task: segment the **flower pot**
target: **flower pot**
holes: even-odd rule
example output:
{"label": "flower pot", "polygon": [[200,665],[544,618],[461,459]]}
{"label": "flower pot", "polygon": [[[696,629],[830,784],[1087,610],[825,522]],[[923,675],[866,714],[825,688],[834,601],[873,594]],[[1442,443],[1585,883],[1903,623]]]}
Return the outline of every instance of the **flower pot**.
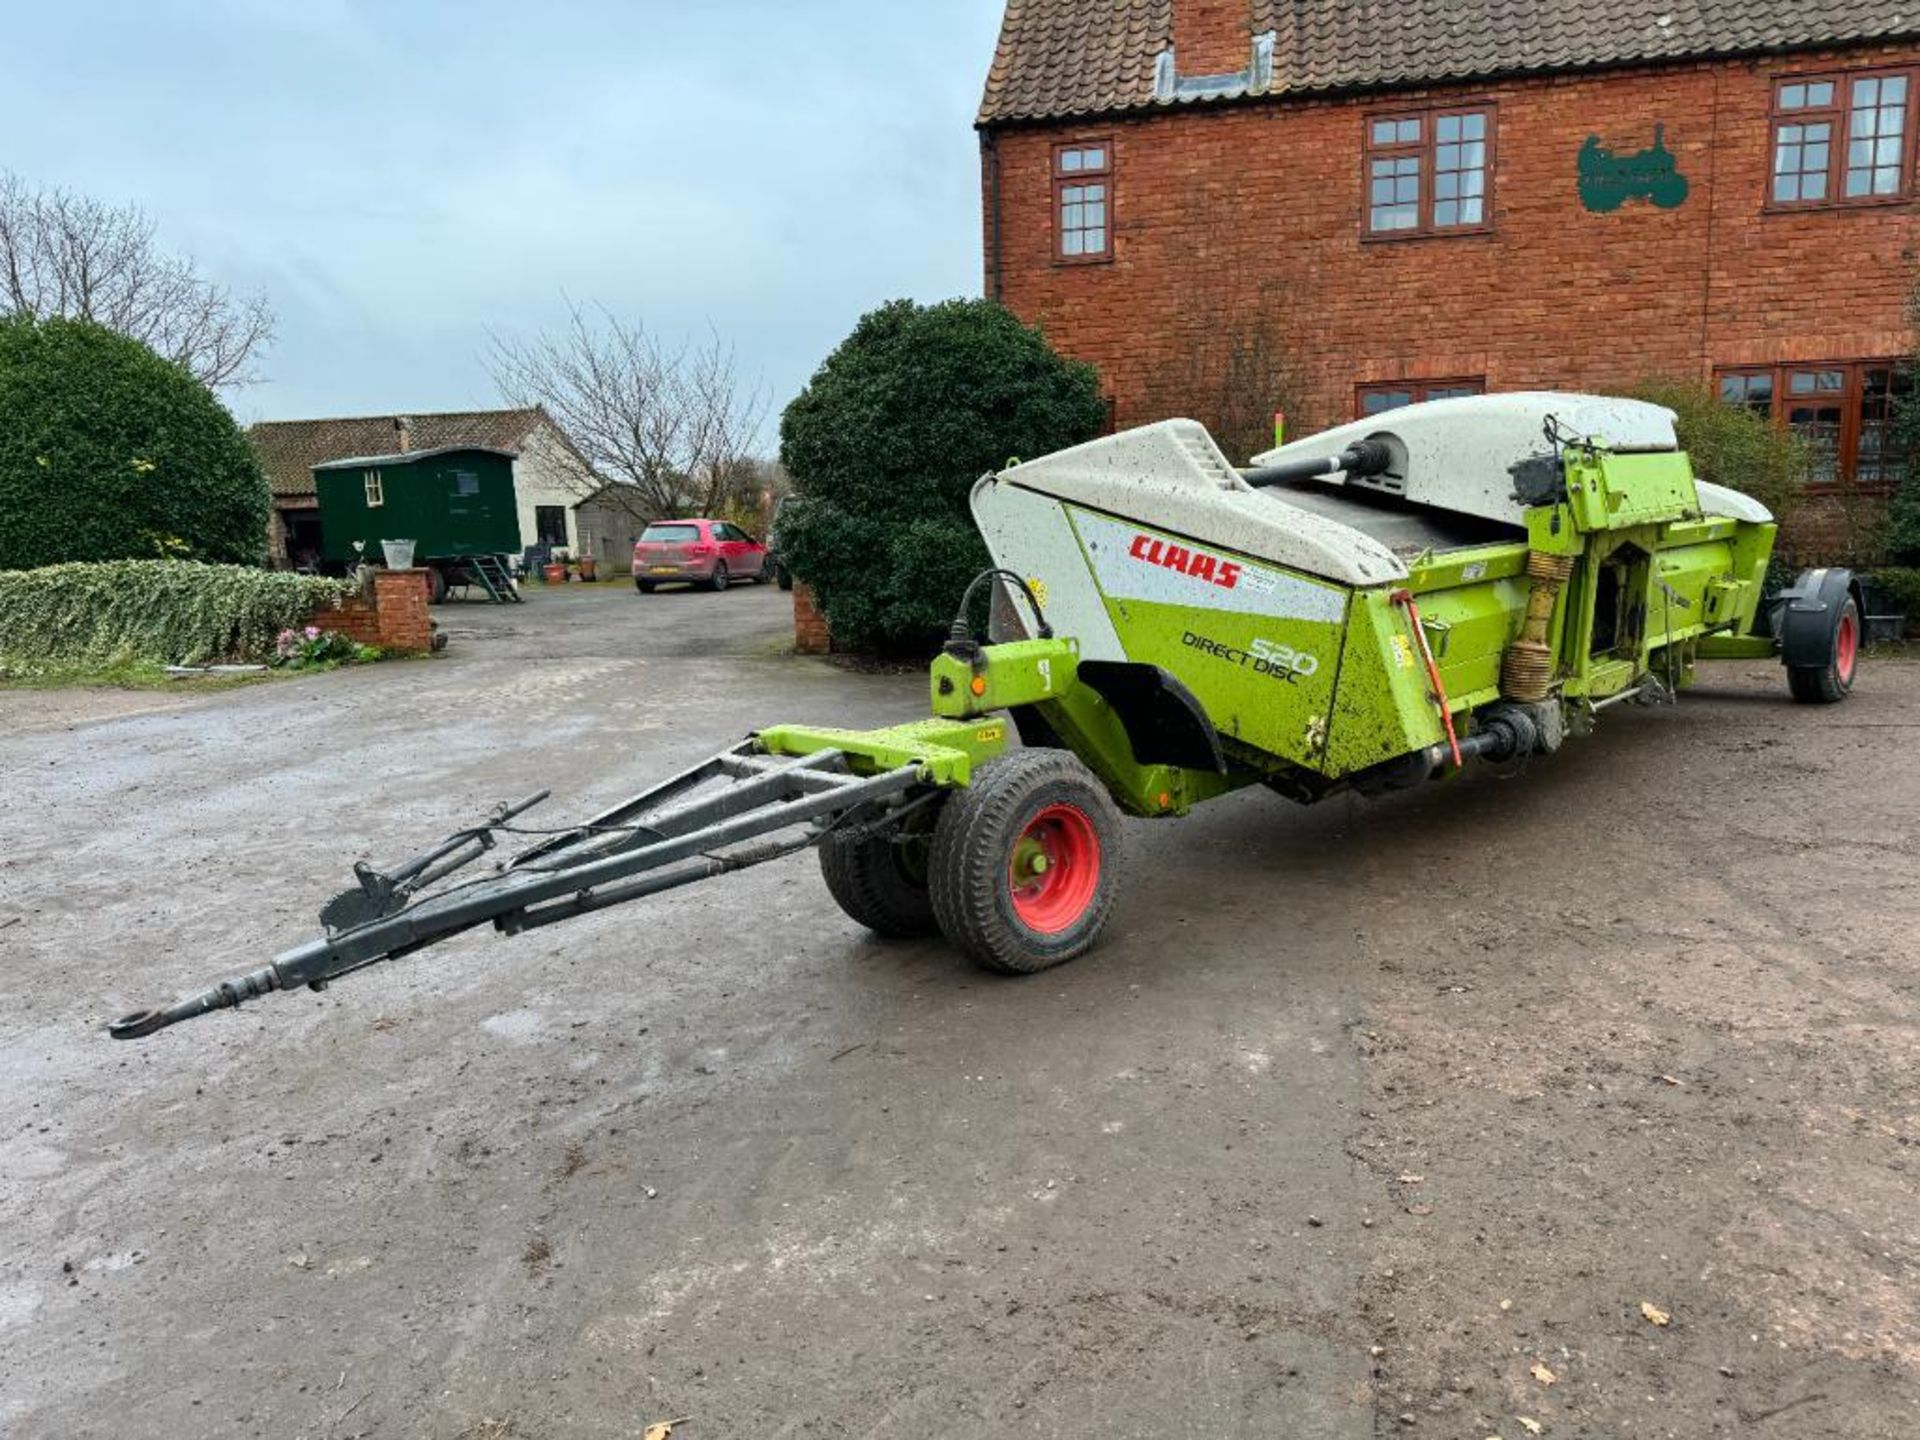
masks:
{"label": "flower pot", "polygon": [[383,540],[381,543],[387,567],[393,570],[404,570],[413,568],[416,541],[409,539],[402,540]]}
{"label": "flower pot", "polygon": [[592,557],[582,557],[576,563],[580,578],[585,582],[593,582],[597,577],[597,560]]}
{"label": "flower pot", "polygon": [[556,563],[548,563],[542,567],[543,580],[550,584],[564,584],[567,580],[567,569],[564,564]]}

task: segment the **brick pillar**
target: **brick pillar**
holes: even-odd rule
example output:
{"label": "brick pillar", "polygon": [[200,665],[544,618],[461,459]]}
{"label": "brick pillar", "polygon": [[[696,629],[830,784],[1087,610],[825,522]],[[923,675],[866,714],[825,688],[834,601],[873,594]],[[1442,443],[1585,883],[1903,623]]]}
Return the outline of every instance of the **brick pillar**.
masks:
{"label": "brick pillar", "polygon": [[1173,29],[1175,73],[1184,78],[1242,72],[1251,66],[1251,0],[1173,0]]}
{"label": "brick pillar", "polygon": [[826,654],[832,649],[827,617],[816,604],[810,586],[796,581],[792,592],[794,620],[795,650],[801,654]]}
{"label": "brick pillar", "polygon": [[345,634],[357,643],[400,653],[429,653],[432,647],[432,626],[429,613],[430,583],[426,569],[398,571],[375,569],[369,592],[316,612],[308,622],[324,630]]}
{"label": "brick pillar", "polygon": [[399,571],[382,569],[374,571],[373,598],[378,622],[379,644],[382,649],[406,653],[430,652],[432,640],[429,605],[431,591],[428,572],[423,567]]}

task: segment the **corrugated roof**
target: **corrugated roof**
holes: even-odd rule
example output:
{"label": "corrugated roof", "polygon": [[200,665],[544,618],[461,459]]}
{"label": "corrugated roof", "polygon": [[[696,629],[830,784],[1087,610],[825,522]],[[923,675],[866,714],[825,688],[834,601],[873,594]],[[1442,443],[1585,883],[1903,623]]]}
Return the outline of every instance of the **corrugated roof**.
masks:
{"label": "corrugated roof", "polygon": [[313,495],[312,467],[351,457],[388,454],[396,450],[399,418],[407,421],[410,451],[475,448],[514,452],[524,449],[527,436],[547,415],[537,407],[482,411],[350,417],[255,423],[246,433],[276,496]]}
{"label": "corrugated roof", "polygon": [[[1250,88],[1273,95],[1384,88],[1623,64],[1661,62],[1832,46],[1920,36],[1920,0],[1249,0],[1247,28],[1250,65],[1255,35],[1273,34],[1271,79]],[[1009,0],[979,115],[981,125],[1142,109],[1187,98],[1155,80],[1157,59],[1172,43],[1172,0]],[[1193,100],[1246,93],[1247,87],[1216,89]]]}
{"label": "corrugated roof", "polygon": [[517,458],[517,451],[475,445],[457,445],[405,451],[382,455],[355,456],[319,463],[310,468],[317,470],[328,470],[360,467],[373,468],[412,463],[423,459],[452,454],[475,453],[490,454],[511,459]]}

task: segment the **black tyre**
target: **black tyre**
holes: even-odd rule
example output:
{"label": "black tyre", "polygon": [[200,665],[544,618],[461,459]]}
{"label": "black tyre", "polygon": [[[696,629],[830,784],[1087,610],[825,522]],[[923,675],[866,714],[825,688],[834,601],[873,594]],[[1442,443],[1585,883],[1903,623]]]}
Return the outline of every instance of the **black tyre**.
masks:
{"label": "black tyre", "polygon": [[708,587],[715,593],[723,592],[728,588],[729,582],[728,570],[724,562],[717,562],[708,583]]}
{"label": "black tyre", "polygon": [[449,588],[446,574],[437,567],[428,567],[429,599],[430,604],[439,604],[445,600]]}
{"label": "black tyre", "polygon": [[924,807],[914,812],[900,827],[875,833],[855,827],[831,835],[818,846],[821,872],[831,896],[850,919],[888,938],[912,938],[932,934],[938,929],[928,886],[929,860],[935,811]]}
{"label": "black tyre", "polygon": [[792,591],[794,584],[794,578],[792,574],[784,565],[776,567],[775,578],[779,589],[783,591]]}
{"label": "black tyre", "polygon": [[1034,973],[1075,958],[1093,945],[1103,927],[1119,889],[1120,816],[1105,790],[1070,751],[1020,750],[987,767],[947,802],[935,828],[930,865],[932,905],[941,929],[956,947],[986,967],[1008,973]]}
{"label": "black tyre", "polygon": [[1816,666],[1789,666],[1788,671],[1789,688],[1794,700],[1801,703],[1832,704],[1844,699],[1852,688],[1857,668],[1862,626],[1857,602],[1849,595],[1834,613],[1831,658],[1827,664]]}
{"label": "black tyre", "polygon": [[635,583],[637,591],[642,594],[653,594],[656,588],[656,583],[652,581],[643,579],[636,579]]}

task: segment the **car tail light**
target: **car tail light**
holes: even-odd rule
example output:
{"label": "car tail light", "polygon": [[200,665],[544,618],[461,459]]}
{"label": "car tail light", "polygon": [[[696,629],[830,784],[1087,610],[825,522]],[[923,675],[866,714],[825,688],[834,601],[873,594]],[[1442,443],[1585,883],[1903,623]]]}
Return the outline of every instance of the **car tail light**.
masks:
{"label": "car tail light", "polygon": [[709,543],[701,542],[693,545],[688,549],[688,554],[693,557],[702,557],[715,553],[715,546]]}

